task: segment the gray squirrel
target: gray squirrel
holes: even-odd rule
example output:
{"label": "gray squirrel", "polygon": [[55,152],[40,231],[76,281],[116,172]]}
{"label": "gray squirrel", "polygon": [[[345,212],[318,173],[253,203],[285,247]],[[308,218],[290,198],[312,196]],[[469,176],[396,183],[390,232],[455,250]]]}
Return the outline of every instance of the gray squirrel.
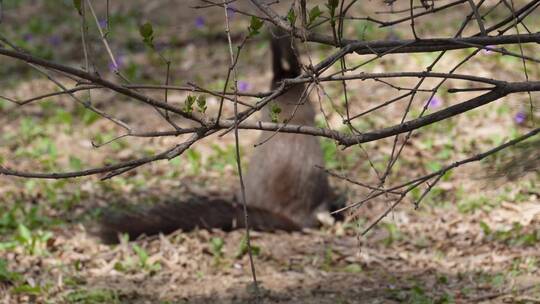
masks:
{"label": "gray squirrel", "polygon": [[[294,134],[263,132],[260,141],[272,136],[270,140],[256,148],[249,163],[249,167],[244,177],[250,229],[264,231],[293,231],[320,226],[317,215],[320,211],[329,211],[334,207],[330,204],[336,203],[336,196],[330,187],[326,173],[320,167],[324,167],[323,153],[317,138],[313,136]],[[195,196],[182,200],[159,203],[149,207],[131,208],[134,210],[105,210],[100,220],[99,235],[105,243],[117,243],[119,233],[127,233],[131,240],[145,234],[170,233],[179,229],[189,231],[198,228],[204,229],[219,228],[227,231],[239,228],[245,228],[243,206],[239,199],[230,200],[200,196]],[[271,84],[274,89],[282,79],[293,78],[301,74],[301,67],[294,50],[294,43],[289,33],[274,29],[271,40],[273,79]],[[281,110],[278,120],[304,125],[315,125],[315,111],[307,98],[301,98],[306,87],[302,84],[298,84],[273,101]],[[265,108],[261,120],[270,120],[269,109]]]}

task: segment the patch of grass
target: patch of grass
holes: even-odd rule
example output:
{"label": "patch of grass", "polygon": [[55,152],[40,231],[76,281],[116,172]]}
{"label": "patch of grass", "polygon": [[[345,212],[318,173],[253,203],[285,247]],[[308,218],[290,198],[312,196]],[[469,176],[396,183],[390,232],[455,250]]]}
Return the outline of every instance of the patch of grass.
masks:
{"label": "patch of grass", "polygon": [[0,234],[6,234],[15,231],[20,224],[31,230],[38,229],[45,229],[61,223],[61,221],[53,219],[45,215],[41,205],[29,205],[22,201],[18,201],[10,207],[0,207]]}
{"label": "patch of grass", "polygon": [[472,197],[466,198],[458,203],[457,207],[459,212],[464,213],[472,213],[478,210],[490,211],[499,205],[500,205],[500,202],[492,198],[487,197],[483,195],[478,195]]}
{"label": "patch of grass", "polygon": [[343,268],[344,273],[345,272],[352,273],[361,273],[363,270],[362,266],[360,264],[354,263],[352,264],[350,264]]}
{"label": "patch of grass", "polygon": [[200,153],[201,152],[199,152],[193,148],[192,148],[185,152],[185,154],[188,162],[190,166],[191,172],[194,175],[199,175],[201,170],[202,164],[202,157]]}
{"label": "patch of grass", "polygon": [[[133,253],[135,253],[135,257],[131,256],[127,256],[121,261],[116,262],[114,265],[114,269],[121,272],[131,272],[146,271],[150,273],[151,275],[154,274],[161,269],[161,264],[158,262],[149,262],[149,256],[146,250],[134,243],[132,246]],[[129,241],[129,236],[126,234],[121,236],[122,240],[122,243]]]}
{"label": "patch of grass", "polygon": [[395,300],[401,303],[420,304],[446,304],[455,303],[454,297],[450,294],[446,293],[441,296],[429,295],[421,286],[417,284],[409,290],[398,289],[396,290],[388,290],[388,298]]}
{"label": "patch of grass", "polygon": [[[208,160],[208,165],[210,169],[219,171],[223,172],[226,166],[229,166],[236,169],[236,153],[235,146],[231,144],[223,148],[215,144],[211,145],[213,151],[212,155],[209,156]],[[240,154],[243,153],[241,148]]]}
{"label": "patch of grass", "polygon": [[507,281],[506,274],[502,273],[493,273],[481,272],[476,275],[476,281],[481,284],[485,284],[490,286],[495,289],[499,289],[504,286],[506,285]]}
{"label": "patch of grass", "polygon": [[386,246],[391,246],[393,243],[402,239],[402,234],[396,224],[388,222],[386,222],[381,225],[387,232],[387,237],[382,240],[383,244]]}
{"label": "patch of grass", "polygon": [[320,141],[323,152],[325,164],[326,168],[331,169],[335,169],[339,167],[340,165],[337,159],[337,153],[338,153],[336,144],[331,140],[327,139],[323,139]]}
{"label": "patch of grass", "polygon": [[522,225],[518,222],[514,222],[511,228],[507,229],[493,230],[484,222],[480,222],[481,229],[483,230],[485,236],[488,241],[497,241],[502,242],[508,245],[515,246],[533,246],[537,244],[540,240],[540,230],[534,230],[529,232],[525,232]]}
{"label": "patch of grass", "polygon": [[149,256],[147,252],[144,248],[139,247],[137,244],[133,244],[132,247],[133,251],[137,254],[139,267],[140,267],[151,272],[159,271],[161,269],[161,265],[157,262],[153,263],[149,262]]}
{"label": "patch of grass", "polygon": [[0,258],[0,283],[9,284],[13,284],[21,280],[22,277],[20,273],[9,271],[8,266],[8,262],[4,259]]}
{"label": "patch of grass", "polygon": [[329,246],[325,248],[323,259],[323,263],[321,267],[324,271],[331,271],[334,265],[334,258],[335,254],[333,248],[330,246]]}
{"label": "patch of grass", "polygon": [[48,241],[53,235],[51,232],[39,230],[32,231],[22,224],[19,224],[17,230],[14,241],[7,243],[11,246],[12,245],[22,246],[25,252],[30,255],[45,255],[48,251]]}
{"label": "patch of grass", "polygon": [[36,285],[35,286],[28,284],[23,284],[13,288],[12,291],[13,293],[17,294],[36,295],[34,296],[40,295],[45,291],[42,286]]}
{"label": "patch of grass", "polygon": [[116,291],[111,290],[107,289],[98,289],[84,290],[82,289],[80,290],[73,291],[66,295],[64,299],[67,303],[82,303],[87,304],[110,303],[121,303],[120,299]]}

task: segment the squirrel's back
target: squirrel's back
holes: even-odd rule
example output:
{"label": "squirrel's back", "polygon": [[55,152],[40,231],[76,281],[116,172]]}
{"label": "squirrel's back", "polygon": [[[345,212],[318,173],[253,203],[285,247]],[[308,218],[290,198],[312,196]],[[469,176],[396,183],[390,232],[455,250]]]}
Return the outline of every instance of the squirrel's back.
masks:
{"label": "squirrel's back", "polygon": [[[249,205],[264,208],[278,214],[286,216],[302,227],[311,227],[319,225],[314,213],[321,207],[330,202],[333,198],[326,173],[318,167],[324,167],[323,153],[319,142],[316,137],[298,134],[267,132],[262,132],[258,142],[263,144],[256,147],[250,160],[245,180],[246,186],[246,197]],[[261,120],[270,120],[269,107],[276,106],[281,110],[278,116],[279,122],[287,122],[293,124],[314,126],[315,122],[315,112],[306,92],[306,86],[299,84],[291,88],[284,94],[280,96],[262,111]],[[298,51],[289,34],[278,30],[273,33],[274,37],[271,41],[273,76],[272,87],[276,87],[281,79],[298,77],[302,71],[297,55]]]}

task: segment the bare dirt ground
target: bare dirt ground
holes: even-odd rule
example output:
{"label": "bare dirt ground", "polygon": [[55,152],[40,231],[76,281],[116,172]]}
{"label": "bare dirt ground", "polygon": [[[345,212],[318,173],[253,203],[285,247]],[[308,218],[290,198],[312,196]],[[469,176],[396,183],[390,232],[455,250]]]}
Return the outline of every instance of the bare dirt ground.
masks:
{"label": "bare dirt ground", "polygon": [[[410,200],[403,203],[364,238],[358,234],[391,203],[383,199],[375,200],[355,211],[348,222],[297,233],[252,233],[259,290],[255,290],[242,232],[198,231],[148,237],[114,246],[104,245],[90,233],[103,207],[119,202],[143,203],[188,196],[197,193],[232,194],[237,185],[231,135],[204,140],[178,160],[152,164],[105,182],[93,177],[62,181],[27,180],[0,176],[0,302],[5,303],[540,303],[540,184],[538,172],[531,172],[515,180],[486,178],[492,167],[505,161],[513,152],[456,170],[415,210]],[[91,140],[104,142],[121,133],[119,128],[106,121],[86,116],[64,95],[46,104],[17,108],[5,102],[0,108],[0,163],[22,170],[63,171],[129,159],[154,152],[181,141],[182,137],[120,140],[97,149],[91,147]],[[512,95],[474,112],[457,117],[439,126],[430,126],[416,133],[405,150],[396,176],[390,177],[390,182],[423,175],[437,167],[482,151],[532,127],[514,122],[514,116],[528,106],[528,96]],[[174,58],[173,85],[194,81],[219,89],[227,68],[227,46],[223,40],[207,38],[223,28],[220,9],[205,10],[203,33],[194,33],[194,23],[200,11],[178,8],[183,2],[169,1],[137,6],[134,0],[130,6],[124,2],[113,2],[115,11],[143,11],[131,16],[137,20],[150,20],[156,24],[157,38],[170,42],[168,55]],[[162,83],[163,67],[141,47],[136,26],[125,20],[130,31],[111,37],[129,69],[138,81]],[[104,91],[96,91],[92,97],[100,108],[114,113],[140,130],[165,129],[168,125],[148,108]],[[262,37],[246,46],[245,57],[240,63],[240,79],[254,92],[266,91],[271,76],[268,70],[269,55],[266,42]],[[340,151],[326,142],[327,165],[358,181],[375,182],[376,178],[360,148]],[[518,67],[522,64],[499,55],[485,54],[461,69],[460,73],[470,73],[509,79],[524,79]],[[358,112],[397,93],[381,83],[353,82],[349,86],[352,109]],[[23,99],[53,90],[52,83],[32,75],[17,83],[0,82],[7,87],[0,95]],[[367,71],[419,70],[429,64],[433,54],[389,57],[377,65],[365,67]],[[396,106],[362,123],[370,129],[399,122],[401,105]],[[364,145],[376,166],[384,166],[384,156],[391,148],[391,139]],[[47,7],[37,0],[21,8],[21,14],[16,16],[8,10],[6,21],[25,23],[27,17]],[[333,185],[347,196],[349,204],[359,201],[367,192],[334,178]],[[66,41],[65,55],[73,61],[81,58],[73,51],[76,40],[62,24],[56,27]],[[257,132],[242,132],[241,144],[244,155],[250,155]],[[447,70],[465,54],[457,50],[437,67],[442,71]],[[311,46],[302,59],[318,61],[328,50]],[[233,21],[233,31],[244,32],[249,20],[237,15]],[[181,105],[187,92],[170,92],[169,101]],[[340,87],[328,85],[329,96],[337,100],[341,97]],[[440,95],[444,107],[457,102],[456,96]],[[341,121],[339,115],[330,115],[327,120],[336,126]],[[540,68],[528,70],[530,79],[538,79]],[[135,51],[123,49],[131,40],[137,40]],[[450,22],[454,16],[446,16],[437,22]],[[329,113],[334,109],[325,102],[323,108]],[[216,105],[217,99],[208,98],[209,106]],[[238,2],[238,8],[249,7],[247,2]],[[426,34],[438,27],[426,25]],[[10,71],[20,71],[23,65],[15,65]],[[352,55],[351,62],[363,60]],[[23,35],[24,28],[12,35]]]}

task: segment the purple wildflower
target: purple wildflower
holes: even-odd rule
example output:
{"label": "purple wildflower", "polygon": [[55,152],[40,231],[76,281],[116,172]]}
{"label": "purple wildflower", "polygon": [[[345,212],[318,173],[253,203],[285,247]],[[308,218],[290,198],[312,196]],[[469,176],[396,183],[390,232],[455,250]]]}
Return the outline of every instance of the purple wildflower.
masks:
{"label": "purple wildflower", "polygon": [[55,47],[60,45],[62,41],[61,37],[57,35],[53,35],[48,39],[48,43]]}
{"label": "purple wildflower", "polygon": [[428,108],[434,109],[439,108],[442,104],[442,100],[437,97],[438,96],[435,96],[431,97],[428,103]]}
{"label": "purple wildflower", "polygon": [[238,84],[238,90],[241,92],[245,92],[249,90],[250,86],[250,84],[248,82],[244,81],[239,81]]}
{"label": "purple wildflower", "polygon": [[482,53],[486,55],[494,54],[495,52],[491,51],[496,47],[492,45],[487,45],[482,49]]}
{"label": "purple wildflower", "polygon": [[236,13],[236,8],[234,6],[230,5],[227,8],[227,12],[229,19],[235,18],[234,17]]}
{"label": "purple wildflower", "polygon": [[195,27],[199,29],[201,29],[205,27],[205,21],[204,17],[200,16],[198,16],[195,20]]}
{"label": "purple wildflower", "polygon": [[107,28],[108,24],[108,20],[106,19],[102,19],[97,23],[99,23],[99,27],[102,29],[103,29]]}
{"label": "purple wildflower", "polygon": [[157,42],[155,45],[155,47],[157,51],[161,51],[165,50],[168,46],[169,45],[165,42]]}
{"label": "purple wildflower", "polygon": [[124,56],[122,55],[120,55],[115,58],[115,62],[113,62],[109,63],[109,70],[112,72],[116,72],[120,70],[124,64]]}
{"label": "purple wildflower", "polygon": [[516,113],[514,117],[514,122],[519,125],[521,125],[525,122],[527,118],[527,114],[525,112],[519,111],[521,112]]}
{"label": "purple wildflower", "polygon": [[31,41],[33,39],[33,35],[29,33],[23,35],[23,40],[27,42]]}

